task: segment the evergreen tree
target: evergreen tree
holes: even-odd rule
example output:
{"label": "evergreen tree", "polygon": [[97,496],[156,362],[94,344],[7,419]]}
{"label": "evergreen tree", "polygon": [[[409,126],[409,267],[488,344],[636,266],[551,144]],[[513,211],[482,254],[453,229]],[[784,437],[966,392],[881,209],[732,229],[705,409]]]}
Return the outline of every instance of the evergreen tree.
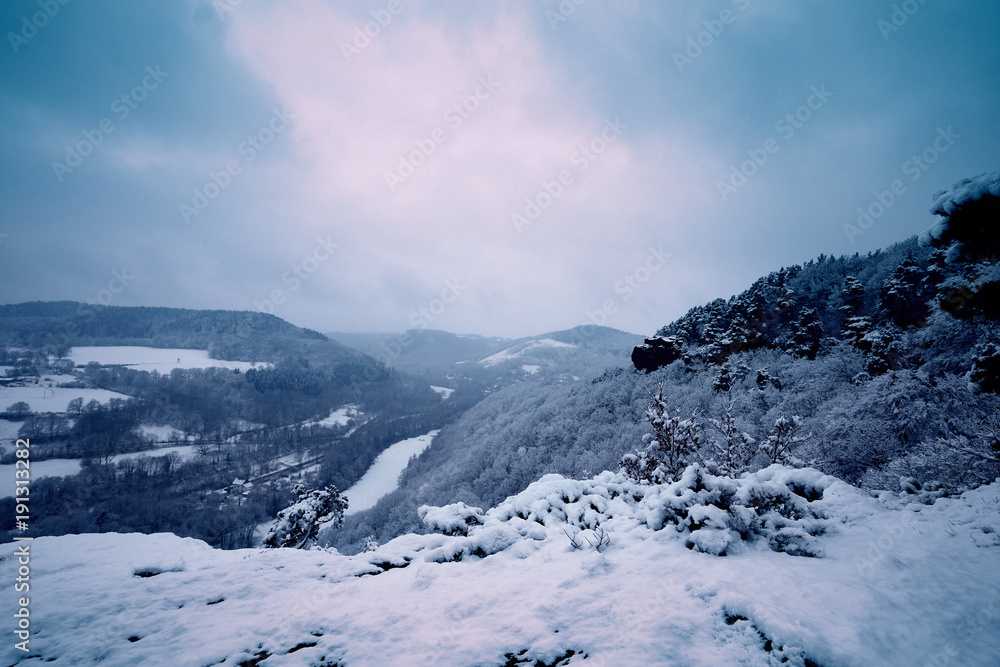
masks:
{"label": "evergreen tree", "polygon": [[328,522],[338,527],[342,522],[344,513],[348,506],[348,500],[340,494],[336,486],[331,485],[321,490],[309,490],[302,484],[297,484],[294,489],[297,501],[279,513],[277,522],[271,529],[264,540],[264,546],[272,548],[285,547],[304,548],[314,541],[320,527]]}
{"label": "evergreen tree", "polygon": [[814,360],[820,349],[820,343],[825,333],[816,309],[812,308],[804,308],[795,326],[795,330],[792,339],[790,352],[798,356]]}
{"label": "evergreen tree", "polygon": [[701,459],[698,452],[701,445],[702,431],[696,420],[697,415],[693,414],[689,420],[681,418],[679,411],[671,417],[667,403],[663,395],[663,387],[661,383],[651,405],[646,409],[646,417],[653,428],[653,433],[643,436],[643,441],[646,445],[645,449],[637,453],[625,455],[620,463],[623,473],[638,481],[648,481],[652,483],[664,483],[674,481],[687,466]]}

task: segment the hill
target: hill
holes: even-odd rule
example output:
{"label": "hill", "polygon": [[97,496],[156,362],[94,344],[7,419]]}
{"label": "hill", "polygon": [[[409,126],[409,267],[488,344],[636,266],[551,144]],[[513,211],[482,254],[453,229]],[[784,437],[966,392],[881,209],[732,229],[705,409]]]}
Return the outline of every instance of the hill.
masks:
{"label": "hill", "polygon": [[[779,420],[798,418],[794,458],[863,488],[899,490],[910,483],[955,493],[995,479],[1000,472],[1000,396],[1000,326],[994,295],[1000,282],[1000,253],[995,243],[975,230],[997,224],[997,196],[990,194],[1000,176],[972,181],[988,184],[971,189],[966,182],[940,194],[933,210],[940,216],[923,242],[914,237],[882,251],[836,258],[826,256],[768,274],[739,295],[700,306],[665,326],[632,352],[632,368],[608,372],[586,383],[505,386],[443,429],[431,447],[405,472],[399,489],[328,536],[331,544],[345,550],[357,549],[369,533],[382,540],[420,528],[416,507],[460,501],[490,507],[548,472],[577,477],[616,468],[624,455],[644,451],[640,437],[650,429],[645,414],[658,390],[672,415],[691,420],[699,437],[700,457],[712,459],[743,435],[758,446],[770,441]],[[770,463],[765,456],[744,463],[752,470]],[[953,230],[947,212],[963,221]]]}

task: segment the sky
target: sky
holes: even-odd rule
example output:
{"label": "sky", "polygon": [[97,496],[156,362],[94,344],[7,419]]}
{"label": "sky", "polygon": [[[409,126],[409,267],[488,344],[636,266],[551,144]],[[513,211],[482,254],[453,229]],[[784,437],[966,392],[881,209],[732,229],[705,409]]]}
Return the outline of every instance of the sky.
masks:
{"label": "sky", "polygon": [[106,305],[258,310],[319,331],[397,332],[418,327],[514,338],[594,323],[648,335],[698,304],[739,293],[760,275],[819,256],[864,253],[904,240],[932,225],[931,195],[960,179],[1000,168],[1000,4],[990,0],[877,0],[766,2],[762,0],[481,2],[397,0],[367,2],[227,0],[136,1],[7,0],[0,16],[0,303],[67,299]]}

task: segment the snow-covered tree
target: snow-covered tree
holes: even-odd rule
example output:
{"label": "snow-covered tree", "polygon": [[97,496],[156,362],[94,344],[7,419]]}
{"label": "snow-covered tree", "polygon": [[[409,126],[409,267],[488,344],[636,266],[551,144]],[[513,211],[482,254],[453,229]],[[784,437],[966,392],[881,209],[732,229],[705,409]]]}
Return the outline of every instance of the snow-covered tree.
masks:
{"label": "snow-covered tree", "polygon": [[679,410],[671,417],[663,392],[662,383],[645,414],[654,431],[642,437],[646,447],[637,453],[628,454],[623,457],[620,464],[623,472],[634,480],[662,483],[674,481],[688,465],[701,460],[698,453],[702,439],[702,427],[698,424],[696,413],[687,419],[681,418]]}
{"label": "snow-covered tree", "polygon": [[981,344],[976,349],[973,364],[968,376],[971,381],[977,384],[982,391],[1000,394],[1000,345],[993,342]]}
{"label": "snow-covered tree", "polygon": [[760,446],[758,452],[766,456],[771,463],[780,463],[786,465],[795,465],[799,463],[798,459],[791,455],[790,450],[793,446],[809,439],[811,435],[803,436],[798,434],[801,428],[801,417],[795,416],[788,418],[782,416],[777,419],[768,437]]}
{"label": "snow-covered tree", "polygon": [[792,339],[790,352],[798,356],[814,360],[820,348],[820,343],[824,335],[824,329],[815,308],[804,308],[795,326],[795,330]]}
{"label": "snow-covered tree", "polygon": [[735,476],[748,470],[750,464],[756,453],[756,440],[746,432],[739,429],[736,423],[734,412],[734,403],[731,396],[726,411],[721,419],[708,419],[709,423],[722,438],[713,443],[714,458],[722,473],[729,476]]}
{"label": "snow-covered tree", "polygon": [[348,506],[347,500],[333,484],[323,489],[308,489],[300,482],[293,490],[297,497],[296,502],[279,512],[277,522],[271,529],[263,541],[264,546],[273,548],[282,547],[304,548],[314,541],[320,527],[329,523],[338,527],[342,522],[344,513]]}
{"label": "snow-covered tree", "polygon": [[1000,171],[960,180],[950,189],[937,192],[931,212],[942,217],[921,238],[921,242],[940,248],[947,249],[947,258],[950,263],[959,260],[975,261],[984,258],[996,259],[1000,252],[1000,226],[997,222],[1000,209]]}
{"label": "snow-covered tree", "polygon": [[841,298],[843,305],[839,308],[847,319],[862,315],[865,294],[864,285],[860,280],[853,276],[847,276],[844,281],[843,287],[841,293]]}

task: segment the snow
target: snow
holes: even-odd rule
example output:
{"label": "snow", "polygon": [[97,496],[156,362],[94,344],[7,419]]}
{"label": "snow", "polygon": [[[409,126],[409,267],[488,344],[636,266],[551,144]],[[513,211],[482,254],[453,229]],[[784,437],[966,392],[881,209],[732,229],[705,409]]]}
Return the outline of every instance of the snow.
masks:
{"label": "snow", "polygon": [[[30,479],[38,479],[48,477],[59,477],[76,475],[81,469],[80,459],[50,459],[39,461],[30,461]],[[16,464],[5,464],[0,466],[0,498],[14,496],[16,487]]]}
{"label": "snow", "polygon": [[527,365],[527,364],[520,367],[525,373],[530,375],[534,375],[538,373],[540,369],[540,365]]}
{"label": "snow", "polygon": [[156,442],[166,442],[170,440],[172,434],[181,430],[169,425],[141,425],[140,430],[145,436],[154,438]]}
{"label": "snow", "polygon": [[450,396],[455,390],[450,388],[434,386],[433,385],[429,387],[437,393],[441,395],[443,400],[447,400]]}
{"label": "snow", "polygon": [[[1000,171],[983,173],[973,178],[963,178],[949,189],[936,192],[933,196],[934,202],[930,210],[939,217],[932,226],[922,233],[919,238],[920,244],[929,245],[942,238],[949,227],[949,218],[955,211],[969,203],[988,197],[1000,198]],[[956,243],[949,248],[946,256],[947,262],[954,262],[962,253],[961,244]]]}
{"label": "snow", "polygon": [[210,358],[207,351],[192,349],[168,348],[155,348],[139,346],[83,346],[72,348],[68,356],[76,366],[85,365],[90,362],[96,362],[103,365],[125,365],[135,370],[146,371],[157,371],[162,374],[168,374],[175,368],[186,369],[215,367],[245,370],[255,367],[270,364],[253,362],[219,360]]}
{"label": "snow", "polygon": [[538,339],[529,341],[521,346],[517,346],[503,350],[487,357],[479,361],[479,364],[485,367],[490,367],[522,356],[530,350],[538,348],[549,348],[564,349],[575,348],[575,345],[562,342],[547,338],[545,339]]}
{"label": "snow", "polygon": [[[827,667],[882,665],[996,665],[1000,661],[1000,482],[925,506],[888,493],[877,499],[830,478],[773,467],[766,476],[729,481],[748,490],[808,481],[825,518],[821,557],[795,556],[754,540],[725,558],[686,548],[686,535],[670,526],[657,530],[643,521],[644,513],[666,502],[667,487],[639,486],[608,472],[589,481],[549,475],[487,513],[459,505],[421,510],[431,524],[446,526],[461,520],[468,533],[404,535],[373,550],[349,557],[332,551],[287,549],[216,551],[197,540],[165,534],[89,534],[39,538],[30,543],[32,640],[28,654],[5,642],[0,650],[2,664],[236,664],[256,658],[282,665],[503,665],[518,660],[598,667],[629,665],[804,665],[806,660]],[[0,579],[14,581],[19,564],[13,552],[21,543],[0,545]],[[18,592],[6,585],[0,595],[5,609],[15,609]],[[595,548],[595,528],[606,530],[611,542]]]}
{"label": "snow", "polygon": [[22,401],[29,404],[32,412],[65,412],[70,401],[76,398],[82,398],[84,405],[93,399],[103,404],[112,398],[127,399],[131,397],[120,393],[102,389],[53,387],[37,385],[22,387],[0,387],[0,409],[5,409],[14,403]]}
{"label": "snow", "polygon": [[[46,477],[54,477],[73,476],[80,472],[82,465],[80,459],[47,459],[38,461],[31,461],[30,466],[31,479],[38,479]],[[198,456],[197,446],[174,446],[116,455],[111,459],[113,463],[140,456],[159,457],[175,453],[184,460],[189,460]],[[0,465],[0,498],[14,495],[16,464]]]}
{"label": "snow", "polygon": [[346,426],[350,421],[363,415],[358,406],[353,404],[349,404],[332,411],[329,416],[321,420],[305,422],[304,426]]}
{"label": "snow", "polygon": [[190,460],[196,458],[199,454],[198,447],[193,445],[181,445],[177,446],[162,447],[138,452],[134,452],[116,455],[112,458],[112,462],[116,463],[125,459],[134,458],[141,456],[154,457],[160,457],[172,454],[176,454],[183,460]]}
{"label": "snow", "polygon": [[426,434],[398,442],[381,452],[360,480],[344,492],[349,501],[349,505],[345,515],[349,515],[374,506],[381,497],[391,492],[397,488],[399,476],[408,464],[411,457],[420,455],[430,444],[439,431],[434,430]]}
{"label": "snow", "polygon": [[951,189],[937,192],[933,195],[935,200],[930,213],[947,217],[951,215],[954,211],[969,202],[978,200],[990,195],[994,197],[1000,197],[1000,170],[992,173],[987,172],[972,178],[964,178],[953,185]]}

